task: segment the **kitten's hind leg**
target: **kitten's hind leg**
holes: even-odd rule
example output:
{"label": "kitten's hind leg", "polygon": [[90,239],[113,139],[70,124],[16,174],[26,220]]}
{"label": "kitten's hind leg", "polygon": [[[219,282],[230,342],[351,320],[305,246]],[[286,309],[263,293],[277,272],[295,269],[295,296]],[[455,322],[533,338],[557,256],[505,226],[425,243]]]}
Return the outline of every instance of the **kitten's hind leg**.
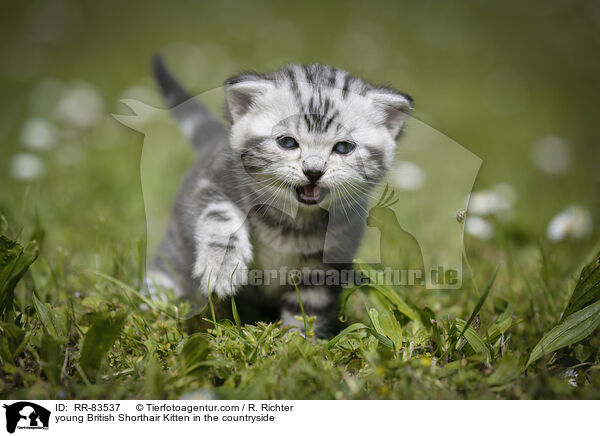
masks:
{"label": "kitten's hind leg", "polygon": [[[339,304],[339,290],[337,287],[325,286],[298,286],[302,302],[307,317],[314,316],[316,317],[313,327],[316,338],[326,338],[335,333],[337,324],[336,317]],[[281,318],[284,324],[298,327],[301,332],[304,332],[304,323],[302,319],[302,314],[296,290],[293,288],[283,294],[281,312]]]}
{"label": "kitten's hind leg", "polygon": [[196,257],[193,272],[194,277],[199,280],[202,293],[206,296],[209,292],[222,298],[234,294],[240,286],[247,283],[247,269],[252,259],[253,252],[245,217],[241,210],[231,201],[221,198],[219,200],[207,204],[196,221],[195,232]]}

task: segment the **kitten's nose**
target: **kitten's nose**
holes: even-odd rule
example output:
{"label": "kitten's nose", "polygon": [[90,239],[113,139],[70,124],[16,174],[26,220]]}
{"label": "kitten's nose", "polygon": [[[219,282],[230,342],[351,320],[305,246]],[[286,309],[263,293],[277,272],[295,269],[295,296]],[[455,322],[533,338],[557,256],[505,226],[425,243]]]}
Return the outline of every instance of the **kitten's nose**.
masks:
{"label": "kitten's nose", "polygon": [[317,181],[322,177],[324,171],[312,169],[304,169],[303,171],[305,175],[311,183],[313,183]]}
{"label": "kitten's nose", "polygon": [[321,159],[314,156],[309,156],[302,162],[302,166],[303,172],[310,182],[313,183],[319,180],[323,175],[325,171],[325,162]]}

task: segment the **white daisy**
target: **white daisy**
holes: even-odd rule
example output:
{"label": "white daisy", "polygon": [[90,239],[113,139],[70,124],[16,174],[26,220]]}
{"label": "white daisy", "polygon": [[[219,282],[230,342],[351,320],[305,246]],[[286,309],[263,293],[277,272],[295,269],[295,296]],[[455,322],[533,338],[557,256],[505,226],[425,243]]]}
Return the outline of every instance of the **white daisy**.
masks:
{"label": "white daisy", "polygon": [[491,189],[477,191],[472,193],[468,199],[468,210],[471,214],[482,215],[493,215],[505,212],[511,209],[511,204],[500,194],[496,191]]}
{"label": "white daisy", "polygon": [[45,173],[46,167],[44,162],[36,155],[29,153],[18,153],[11,159],[10,169],[12,177],[17,180],[32,181],[40,179]]}
{"label": "white daisy", "polygon": [[593,221],[591,213],[588,209],[580,205],[573,205],[566,208],[555,216],[549,223],[547,229],[547,236],[549,240],[558,241],[568,238],[579,239],[586,237],[592,232],[593,225]]}
{"label": "white daisy", "polygon": [[56,111],[59,119],[64,122],[73,126],[82,128],[90,126],[94,124],[102,118],[104,111],[104,105],[102,97],[95,88],[90,84],[81,82],[64,92],[58,102]]}
{"label": "white daisy", "polygon": [[407,191],[414,191],[419,189],[425,184],[426,178],[425,171],[418,165],[414,163],[406,161],[399,161],[395,163],[390,175],[392,183],[394,186]]}
{"label": "white daisy", "polygon": [[535,166],[542,171],[551,174],[563,174],[567,172],[571,165],[571,152],[569,144],[562,138],[555,136],[548,136],[537,141],[534,145],[531,154],[531,158]]}
{"label": "white daisy", "polygon": [[494,228],[493,224],[483,218],[476,216],[467,217],[465,225],[465,232],[470,235],[478,238],[483,240],[487,240],[491,238],[494,234]]}
{"label": "white daisy", "polygon": [[25,147],[36,150],[46,150],[54,147],[57,139],[57,128],[53,123],[43,118],[31,118],[26,121],[23,126],[21,131],[20,140]]}

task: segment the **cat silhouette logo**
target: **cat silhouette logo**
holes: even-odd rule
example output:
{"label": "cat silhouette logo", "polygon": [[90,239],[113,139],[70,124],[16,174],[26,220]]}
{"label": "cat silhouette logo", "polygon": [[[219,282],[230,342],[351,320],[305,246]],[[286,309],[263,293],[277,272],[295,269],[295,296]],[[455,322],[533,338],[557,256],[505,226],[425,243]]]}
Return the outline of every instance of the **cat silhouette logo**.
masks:
{"label": "cat silhouette logo", "polygon": [[[463,146],[424,122],[404,114],[408,126],[404,132],[401,144],[394,148],[393,159],[384,179],[359,179],[349,177],[346,182],[333,184],[331,193],[317,206],[328,211],[322,254],[322,263],[340,265],[358,262],[398,271],[415,270],[424,272],[424,283],[427,289],[460,289],[462,285],[463,226],[456,219],[457,211],[468,208],[468,201],[482,160]],[[195,197],[214,181],[203,186],[193,184],[193,194],[179,194],[184,177],[172,174],[187,174],[185,181],[216,170],[215,152],[231,142],[231,131],[209,108],[219,106],[227,94],[226,88],[215,88],[195,97],[189,96],[159,61],[157,78],[175,91],[167,100],[170,109],[161,109],[136,99],[126,98],[120,100],[133,114],[113,114],[115,120],[145,135],[139,164],[146,220],[146,253],[159,253],[160,265],[171,273],[156,278],[157,283],[164,287],[196,289],[197,284],[191,278],[183,248],[171,248],[161,251],[161,239],[168,227],[172,210],[189,211],[189,204],[200,204]],[[295,221],[300,206],[287,182],[279,183],[285,178],[279,175],[265,179],[244,151],[231,149],[231,166],[210,177],[223,182],[224,188],[215,182],[215,191],[228,190],[238,179],[259,186],[254,193],[244,194],[231,208],[248,216],[248,210],[265,214],[267,209],[277,209]],[[252,258],[246,253],[231,257],[226,250],[215,251],[217,257],[203,260],[194,275],[206,277],[204,267],[216,272],[209,282],[217,288],[228,289],[234,282],[243,283],[244,265],[237,257]],[[270,138],[276,137],[280,126],[301,125],[303,119],[314,119],[302,106],[301,111],[291,115],[289,110],[278,120],[276,114],[260,126],[273,129]],[[345,158],[346,166],[358,174],[365,174],[372,162],[359,150]],[[297,249],[282,244],[272,247],[270,256],[285,259],[291,254],[284,251]],[[215,228],[217,232],[230,232],[230,238],[240,240],[247,224],[244,220],[238,229]],[[337,135],[346,131],[345,137],[351,137],[352,127],[339,125],[334,129]],[[146,271],[153,271],[155,257],[146,255]],[[319,85],[319,92],[327,93],[327,85]],[[184,246],[192,237],[180,237]],[[173,198],[178,198],[173,209],[164,205],[173,204]],[[356,93],[357,102],[366,97]],[[223,243],[226,248],[233,244]]]}
{"label": "cat silhouette logo", "polygon": [[[378,204],[359,207],[329,215],[329,219],[349,220],[348,216],[359,217],[366,225],[362,239],[373,243],[363,245],[364,249],[355,255],[353,250],[336,250],[339,240],[335,232],[327,231],[322,260],[327,263],[353,263],[354,257],[365,263],[391,266],[386,260],[396,256],[391,249],[407,240],[411,250],[423,263],[414,268],[425,271],[425,284],[428,289],[460,289],[462,285],[462,263],[463,229],[456,220],[457,211],[468,208],[468,199],[482,162],[480,158],[450,138],[418,119],[411,117],[403,139],[404,146],[397,151],[395,159],[385,179],[368,194],[370,204],[380,200]],[[156,108],[138,100],[124,98],[123,102],[135,115],[112,115],[121,123],[144,134],[140,171],[147,229],[146,252],[153,253],[157,251],[168,222],[171,209],[164,206],[172,203],[181,185],[181,177],[160,177],[167,169],[174,173],[185,174],[196,159],[211,159],[210,152],[202,152],[197,156],[186,140],[194,139],[186,135],[189,125],[184,125],[182,134],[178,131],[177,124],[172,122],[170,110]],[[176,114],[189,112],[202,101],[220,101],[223,89],[215,89],[190,99],[171,110]],[[294,218],[296,205],[288,201],[285,212]],[[216,141],[212,130],[206,139],[209,151]],[[445,280],[448,272],[454,272],[454,281]],[[256,198],[259,202],[265,197],[261,192]],[[329,222],[328,229],[333,228],[335,223]],[[391,268],[403,267],[395,263]],[[392,191],[394,198],[387,199]],[[154,257],[146,256],[148,262]],[[146,269],[153,270],[150,263]],[[227,273],[226,283],[231,279]],[[224,126],[222,134],[227,135]]]}
{"label": "cat silhouette logo", "polygon": [[43,407],[31,402],[22,401],[8,405],[4,405],[6,416],[6,428],[9,433],[14,433],[16,429],[48,429],[51,412]]}

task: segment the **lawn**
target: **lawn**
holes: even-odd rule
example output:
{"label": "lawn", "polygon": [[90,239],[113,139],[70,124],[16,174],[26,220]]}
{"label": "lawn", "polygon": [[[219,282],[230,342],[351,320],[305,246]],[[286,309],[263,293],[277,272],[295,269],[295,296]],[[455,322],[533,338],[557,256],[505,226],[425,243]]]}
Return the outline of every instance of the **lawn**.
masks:
{"label": "lawn", "polygon": [[[248,398],[291,399],[511,399],[600,398],[600,221],[597,131],[598,72],[597,43],[600,10],[592,3],[452,5],[349,2],[343,9],[310,1],[298,6],[265,1],[252,5],[199,3],[170,8],[152,1],[143,10],[118,3],[108,7],[89,2],[63,2],[61,7],[17,5],[2,17],[0,147],[0,397],[16,399]],[[155,138],[168,138],[170,162],[154,179],[145,177],[142,150],[148,138],[116,121],[112,114],[131,114],[120,99],[135,99],[155,107],[164,107],[150,76],[150,59],[159,50],[188,87],[217,111],[221,103],[218,89],[226,78],[248,68],[267,72],[287,62],[322,62],[344,68],[374,82],[387,82],[415,97],[414,123],[408,122],[405,143],[421,123],[445,135],[481,159],[465,224],[462,289],[442,290],[382,285],[347,288],[342,295],[341,334],[324,340],[306,337],[277,323],[242,324],[236,316],[235,300],[214,301],[199,312],[167,291],[163,300],[152,299],[142,291],[147,243],[150,252],[190,156],[180,136],[173,136],[174,123],[166,118]],[[373,249],[366,240],[361,253]],[[149,182],[156,197],[148,198]]]}

